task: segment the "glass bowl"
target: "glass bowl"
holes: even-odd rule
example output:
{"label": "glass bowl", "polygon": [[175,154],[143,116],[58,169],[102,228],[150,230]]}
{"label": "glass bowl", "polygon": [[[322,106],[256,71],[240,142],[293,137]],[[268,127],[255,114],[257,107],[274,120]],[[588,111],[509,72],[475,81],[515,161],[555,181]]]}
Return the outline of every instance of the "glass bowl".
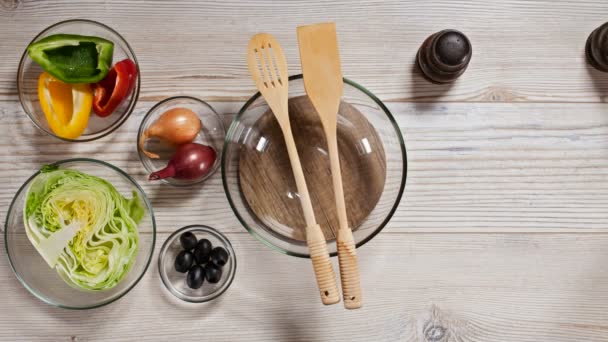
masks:
{"label": "glass bowl", "polygon": [[138,227],[139,235],[139,248],[136,259],[126,277],[112,289],[99,291],[78,290],[64,281],[55,269],[50,268],[30,242],[25,232],[23,207],[27,191],[32,181],[40,172],[35,173],[20,188],[12,201],[7,214],[5,228],[5,246],[11,267],[19,280],[32,294],[47,303],[59,307],[71,309],[89,309],[99,307],[110,303],[120,298],[130,291],[144,275],[150,263],[154,251],[156,228],[152,207],[141,187],[126,173],[113,165],[93,159],[69,159],[54,163],[62,168],[78,170],[104,179],[112,183],[117,190],[126,197],[131,198],[133,190],[139,194],[144,204],[145,214]]}
{"label": "glass bowl", "polygon": [[[227,133],[222,162],[223,185],[232,210],[243,225],[251,234],[273,249],[292,256],[309,257],[305,234],[305,224],[282,133],[264,98],[258,92],[244,105],[233,121]],[[337,132],[341,167],[349,225],[352,229],[356,245],[361,246],[374,237],[389,221],[399,204],[405,187],[407,168],[406,148],[399,128],[386,106],[370,92],[353,81],[344,78],[344,91],[338,115]],[[303,168],[316,218],[325,234],[329,251],[333,257],[337,251],[335,239],[338,225],[326,140],[319,118],[305,92],[301,74],[289,78],[289,106],[291,126]]]}
{"label": "glass bowl", "polygon": [[[231,244],[227,238],[221,233],[215,229],[204,225],[190,225],[179,229],[171,234],[164,243],[160,251],[158,265],[161,279],[166,288],[176,297],[187,302],[198,303],[206,302],[218,297],[226,291],[232,283],[236,272],[236,256]],[[197,289],[191,289],[186,282],[186,273],[177,272],[174,267],[174,262],[176,257],[183,249],[181,245],[179,237],[186,232],[191,232],[196,236],[197,240],[203,239],[207,239],[212,243],[213,247],[222,247],[228,252],[229,256],[228,262],[222,267],[223,273],[219,282],[214,284],[210,283],[205,280],[202,286]]]}
{"label": "glass bowl", "polygon": [[[212,147],[216,153],[216,160],[208,172],[203,176],[197,179],[191,180],[181,180],[173,178],[168,178],[160,180],[164,183],[176,186],[188,186],[202,182],[214,174],[220,165],[220,161],[222,153],[225,134],[224,125],[222,119],[208,103],[199,99],[188,96],[178,96],[168,98],[158,103],[150,109],[143,119],[139,127],[136,143],[139,142],[141,136],[162,114],[169,110],[178,107],[188,108],[197,114],[202,123],[202,128],[195,140],[193,142],[198,143]],[[156,152],[161,158],[155,159],[150,158],[137,146],[139,158],[147,172],[150,173],[163,169],[166,165],[175,151],[175,147],[169,145],[156,138],[149,138],[143,146],[148,151]]]}
{"label": "glass bowl", "polygon": [[73,19],[60,22],[50,26],[37,35],[30,44],[50,35],[62,33],[102,37],[114,42],[113,63],[128,58],[135,62],[137,69],[137,82],[131,94],[113,113],[106,117],[99,117],[91,110],[87,128],[81,136],[75,139],[70,139],[57,136],[50,128],[40,104],[37,88],[39,76],[44,70],[35,62],[29,56],[26,49],[23,54],[20,61],[17,78],[17,84],[19,97],[22,107],[27,115],[37,127],[46,133],[61,140],[74,142],[79,141],[92,141],[108,135],[122,125],[131,114],[136,104],[139,95],[141,75],[135,54],[124,38],[117,32],[104,24],[90,20],[80,19]]}

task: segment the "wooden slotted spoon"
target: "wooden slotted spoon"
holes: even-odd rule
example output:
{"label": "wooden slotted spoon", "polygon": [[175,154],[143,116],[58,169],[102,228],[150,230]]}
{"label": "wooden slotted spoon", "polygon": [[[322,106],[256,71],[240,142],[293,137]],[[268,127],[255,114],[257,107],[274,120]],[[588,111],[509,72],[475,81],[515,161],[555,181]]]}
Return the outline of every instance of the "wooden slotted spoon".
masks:
{"label": "wooden slotted spoon", "polygon": [[362,301],[356,248],[351,229],[348,225],[338,151],[337,138],[337,115],[343,90],[343,84],[335,23],[324,23],[320,24],[297,27],[297,32],[304,83],[306,92],[319,115],[326,136],[339,225],[337,237],[337,244],[344,304],[347,309],[356,309],[361,307]]}
{"label": "wooden slotted spoon", "polygon": [[288,75],[286,59],[281,47],[272,35],[261,33],[252,37],[249,43],[247,56],[249,70],[258,89],[265,99],[279,124],[283,133],[299,196],[306,223],[306,237],[311,259],[322,301],[324,305],[334,304],[340,301],[339,291],[337,285],[336,276],[330,261],[325,238],[315,218],[309,194],[300,161],[291,129],[288,110]]}

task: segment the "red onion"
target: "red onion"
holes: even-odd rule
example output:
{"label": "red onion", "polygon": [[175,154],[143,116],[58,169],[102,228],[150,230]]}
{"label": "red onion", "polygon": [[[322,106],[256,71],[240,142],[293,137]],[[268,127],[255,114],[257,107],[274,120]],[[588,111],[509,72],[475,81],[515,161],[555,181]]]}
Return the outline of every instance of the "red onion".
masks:
{"label": "red onion", "polygon": [[216,153],[214,149],[208,146],[196,143],[188,143],[178,147],[176,151],[164,169],[154,172],[149,175],[149,180],[157,180],[171,177],[182,180],[193,180],[202,177],[207,174],[216,161]]}

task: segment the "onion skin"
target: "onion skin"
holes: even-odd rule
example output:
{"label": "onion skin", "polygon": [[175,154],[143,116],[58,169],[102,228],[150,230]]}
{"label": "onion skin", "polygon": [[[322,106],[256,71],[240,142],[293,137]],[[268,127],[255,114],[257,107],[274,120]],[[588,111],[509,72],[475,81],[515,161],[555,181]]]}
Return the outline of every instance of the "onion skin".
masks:
{"label": "onion skin", "polygon": [[196,113],[189,109],[180,107],[173,108],[163,113],[141,136],[138,144],[140,150],[150,158],[154,159],[158,159],[160,155],[145,150],[144,145],[145,141],[152,137],[158,138],[174,146],[192,142],[196,137],[202,128],[202,124]]}
{"label": "onion skin", "polygon": [[194,180],[205,176],[210,170],[214,164],[217,156],[215,150],[208,146],[196,143],[188,143],[178,147],[175,153],[164,169],[154,172],[149,175],[149,180],[157,180],[171,177],[180,180]]}

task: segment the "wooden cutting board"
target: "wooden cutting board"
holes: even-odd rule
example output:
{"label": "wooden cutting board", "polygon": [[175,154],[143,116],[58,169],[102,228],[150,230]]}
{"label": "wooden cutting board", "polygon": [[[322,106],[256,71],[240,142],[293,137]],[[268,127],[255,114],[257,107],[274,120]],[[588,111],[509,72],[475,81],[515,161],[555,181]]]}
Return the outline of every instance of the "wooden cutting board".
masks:
{"label": "wooden cutting board", "polygon": [[[239,180],[242,193],[252,212],[270,231],[300,241],[305,241],[305,223],[281,130],[269,109],[255,124],[252,129],[260,138],[252,146],[241,150],[239,164]],[[337,133],[347,213],[349,224],[355,231],[375,207],[384,189],[386,174],[386,164],[385,153],[376,131],[359,110],[343,101],[340,105]],[[338,230],[338,224],[326,140],[319,118],[307,95],[289,99],[290,121],[307,182],[316,218],[324,233],[327,240],[333,240]]]}

